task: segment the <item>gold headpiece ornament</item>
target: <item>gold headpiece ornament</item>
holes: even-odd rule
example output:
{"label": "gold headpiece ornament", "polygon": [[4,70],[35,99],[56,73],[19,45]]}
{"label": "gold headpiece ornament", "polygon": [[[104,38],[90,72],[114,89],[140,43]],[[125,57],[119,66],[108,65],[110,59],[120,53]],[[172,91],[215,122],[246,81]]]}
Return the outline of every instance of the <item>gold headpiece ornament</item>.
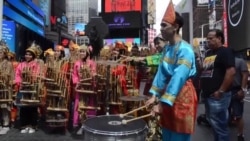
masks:
{"label": "gold headpiece ornament", "polygon": [[7,46],[6,42],[2,40],[0,42],[0,51],[1,49],[4,53],[8,53],[9,52],[9,48]]}
{"label": "gold headpiece ornament", "polygon": [[7,56],[14,58],[16,57],[16,54],[15,53],[10,51],[11,52],[8,52]]}
{"label": "gold headpiece ornament", "polygon": [[53,56],[54,54],[54,52],[52,48],[47,49],[44,53],[45,58],[48,54],[49,55]]}
{"label": "gold headpiece ornament", "polygon": [[69,49],[72,50],[78,50],[79,49],[79,45],[74,43],[72,40],[71,40],[69,44]]}
{"label": "gold headpiece ornament", "polygon": [[162,19],[162,22],[166,22],[172,24],[176,23],[175,22],[176,16],[174,6],[172,0],[170,0],[169,4]]}
{"label": "gold headpiece ornament", "polygon": [[30,47],[25,50],[31,52],[37,57],[40,56],[42,53],[42,51],[39,45],[35,44],[35,42],[33,42]]}
{"label": "gold headpiece ornament", "polygon": [[83,44],[79,47],[79,51],[82,50],[86,51],[88,54],[90,53],[88,47],[84,44]]}

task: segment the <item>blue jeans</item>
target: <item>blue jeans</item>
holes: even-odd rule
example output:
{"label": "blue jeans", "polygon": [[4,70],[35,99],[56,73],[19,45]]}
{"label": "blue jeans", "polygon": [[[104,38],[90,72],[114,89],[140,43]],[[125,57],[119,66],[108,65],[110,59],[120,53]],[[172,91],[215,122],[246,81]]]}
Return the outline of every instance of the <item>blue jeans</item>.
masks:
{"label": "blue jeans", "polygon": [[230,104],[231,98],[231,92],[227,92],[223,93],[221,98],[220,99],[216,99],[212,97],[207,98],[205,101],[206,115],[208,120],[214,131],[214,141],[229,141],[229,132],[228,123],[229,117],[228,108]]}

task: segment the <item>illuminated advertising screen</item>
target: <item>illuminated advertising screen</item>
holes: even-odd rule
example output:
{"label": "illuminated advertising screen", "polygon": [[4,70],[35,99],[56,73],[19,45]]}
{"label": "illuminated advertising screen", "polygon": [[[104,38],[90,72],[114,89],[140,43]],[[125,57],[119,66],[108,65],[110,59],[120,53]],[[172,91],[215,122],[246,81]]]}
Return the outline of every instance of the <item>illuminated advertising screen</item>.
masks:
{"label": "illuminated advertising screen", "polygon": [[115,42],[120,42],[128,44],[132,44],[135,43],[139,45],[141,42],[140,43],[140,38],[114,38],[112,39],[104,39],[104,44],[107,45],[111,45],[117,43]]}
{"label": "illuminated advertising screen", "polygon": [[9,21],[3,20],[2,25],[2,38],[6,43],[9,48],[12,52],[15,52],[15,31],[16,29],[14,21]]}
{"label": "illuminated advertising screen", "polygon": [[105,13],[101,14],[102,17],[105,23],[108,25],[109,29],[120,28],[141,28],[142,19],[141,14],[140,12],[121,12],[117,13]]}
{"label": "illuminated advertising screen", "polygon": [[14,11],[10,8],[6,6],[3,6],[3,15],[9,18],[14,20],[18,23],[24,26],[38,34],[42,36],[44,36],[45,32],[44,34],[44,30],[43,28],[28,20],[16,12]]}
{"label": "illuminated advertising screen", "polygon": [[105,0],[105,13],[114,12],[121,12],[136,11],[140,11],[141,13],[141,6],[142,8],[141,0]]}
{"label": "illuminated advertising screen", "polygon": [[85,34],[85,25],[87,24],[81,23],[76,23],[74,29],[75,27],[74,32],[75,30],[75,35],[80,36],[84,36]]}
{"label": "illuminated advertising screen", "polygon": [[50,8],[49,10],[50,6],[49,8],[50,4],[50,0],[32,0],[32,4],[33,3],[41,9],[45,15],[45,25],[48,26],[50,22]]}
{"label": "illuminated advertising screen", "polygon": [[[45,23],[44,25],[44,16],[41,15],[36,12],[35,11],[30,5],[26,5],[26,4],[19,0],[7,0],[7,2],[16,8],[24,14],[29,18],[31,19],[38,24],[43,27],[44,27]],[[43,15],[45,14],[41,11],[42,13],[40,14],[44,14]]]}

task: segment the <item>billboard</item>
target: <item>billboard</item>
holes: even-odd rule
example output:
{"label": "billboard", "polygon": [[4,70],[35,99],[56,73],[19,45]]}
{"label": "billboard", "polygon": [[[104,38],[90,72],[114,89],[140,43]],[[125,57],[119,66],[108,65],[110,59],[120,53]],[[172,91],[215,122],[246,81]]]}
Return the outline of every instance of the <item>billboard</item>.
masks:
{"label": "billboard", "polygon": [[13,21],[9,21],[3,20],[2,25],[2,38],[6,43],[9,48],[12,52],[15,52],[15,29],[16,31],[15,22]]}
{"label": "billboard", "polygon": [[49,11],[50,7],[50,0],[32,0],[32,4],[33,3],[41,9],[45,15],[45,25],[48,26],[50,22],[50,9]]}
{"label": "billboard", "polygon": [[113,12],[121,12],[136,11],[140,11],[141,13],[142,5],[141,0],[105,0],[105,8],[104,12],[106,13]]}
{"label": "billboard", "polygon": [[148,17],[148,22],[147,23],[151,25],[155,24],[156,16],[156,1],[154,0],[147,0],[148,5],[147,9],[148,11],[148,15],[147,19]]}
{"label": "billboard", "polygon": [[8,3],[12,5],[12,6],[16,8],[29,18],[33,20],[36,23],[43,27],[45,26],[44,21],[44,16],[41,15],[36,12],[31,8],[29,7],[31,6],[26,5],[26,4],[19,0],[7,0]]}
{"label": "billboard", "polygon": [[[141,13],[139,12],[120,12],[116,13],[105,13],[101,14],[102,17],[105,23],[108,25],[109,29],[120,28],[141,28],[142,20]],[[132,17],[134,18],[131,18]]]}
{"label": "billboard", "polygon": [[249,9],[250,7],[250,1],[248,0],[238,0],[236,1],[232,0],[228,0],[226,4],[226,10],[224,13],[225,15],[223,16],[227,16],[227,21],[223,24],[227,24],[228,46],[238,51],[241,50],[248,48],[250,48],[250,39],[249,41],[250,35],[250,30],[249,26],[250,22],[250,17],[249,19],[250,13]]}
{"label": "billboard", "polygon": [[78,36],[84,36],[85,34],[85,28],[86,24],[82,23],[76,23],[74,29],[74,34]]}
{"label": "billboard", "polygon": [[140,43],[140,38],[114,38],[112,39],[104,39],[104,44],[107,45],[111,45],[116,43],[117,42],[122,42],[128,44],[136,43],[136,44],[140,45],[141,41]]}
{"label": "billboard", "polygon": [[41,27],[28,20],[16,12],[14,11],[10,8],[6,6],[3,6],[3,15],[9,18],[14,20],[18,23],[24,26],[38,34],[42,36],[44,36],[45,32],[44,34],[44,29]]}

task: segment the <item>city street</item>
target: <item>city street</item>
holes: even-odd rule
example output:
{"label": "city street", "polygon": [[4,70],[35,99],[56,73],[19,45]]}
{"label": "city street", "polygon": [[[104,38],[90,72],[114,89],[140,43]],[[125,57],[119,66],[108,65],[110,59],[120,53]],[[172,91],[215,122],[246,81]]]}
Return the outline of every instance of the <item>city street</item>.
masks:
{"label": "city street", "polygon": [[[56,134],[47,134],[43,131],[39,130],[39,131],[33,134],[22,134],[16,129],[11,129],[11,131],[6,135],[4,135],[0,137],[0,141],[81,141],[79,140],[83,141],[83,137],[81,136],[74,137],[69,133],[64,134],[66,135]],[[195,134],[192,137],[192,141],[212,141],[213,137],[212,132],[210,128],[204,125],[197,125]],[[249,114],[250,108],[250,95],[247,95],[246,99],[245,100],[245,112],[244,116],[245,122],[245,136],[246,140],[250,139],[250,134],[246,134],[249,133],[250,133],[250,112]],[[231,141],[237,141],[237,133],[234,127],[231,127]],[[204,113],[204,105],[200,104],[198,110],[198,115],[202,113]]]}

